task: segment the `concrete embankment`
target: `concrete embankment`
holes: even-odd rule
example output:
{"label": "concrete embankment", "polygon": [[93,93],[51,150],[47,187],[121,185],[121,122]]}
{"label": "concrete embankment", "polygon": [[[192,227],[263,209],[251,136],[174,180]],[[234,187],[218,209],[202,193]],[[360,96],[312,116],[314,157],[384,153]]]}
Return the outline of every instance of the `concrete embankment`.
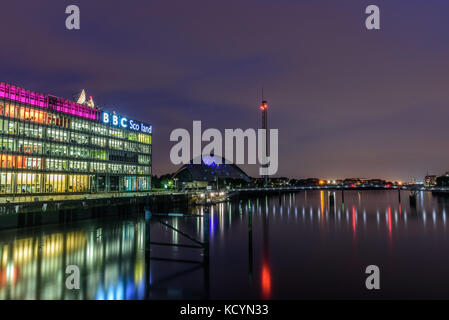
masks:
{"label": "concrete embankment", "polygon": [[0,230],[7,229],[29,227],[50,224],[65,224],[80,220],[93,219],[99,219],[124,216],[144,213],[147,206],[152,212],[168,212],[173,209],[186,210],[189,204],[189,197],[184,194],[175,195],[169,194],[159,194],[157,195],[136,196],[128,197],[94,198],[90,199],[60,200],[49,199],[44,201],[9,203],[5,203],[0,206]]}

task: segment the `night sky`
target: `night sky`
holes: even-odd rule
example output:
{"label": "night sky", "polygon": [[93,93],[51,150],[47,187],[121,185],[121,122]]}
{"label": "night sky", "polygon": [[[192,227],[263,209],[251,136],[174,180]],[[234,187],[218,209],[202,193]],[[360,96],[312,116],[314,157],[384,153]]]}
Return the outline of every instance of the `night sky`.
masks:
{"label": "night sky", "polygon": [[[71,1],[51,0],[29,1],[15,0],[2,3],[0,7],[1,46],[0,51],[0,79],[32,90],[69,98],[84,87],[104,109],[153,124],[153,168],[156,175],[176,170],[169,160],[169,133],[176,128],[191,129],[193,120],[202,120],[204,128],[259,128],[261,118],[259,108],[262,86],[269,104],[269,127],[279,129],[279,176],[337,178],[360,176],[407,180],[414,176],[420,181],[426,173],[442,174],[449,169],[449,25],[447,0],[367,1],[303,0],[244,0],[210,1],[185,0]],[[365,27],[365,7],[376,3],[381,9],[381,31],[367,31]],[[81,31],[65,30],[65,6],[77,4],[81,11]],[[250,175],[257,175],[258,166],[244,167]]]}

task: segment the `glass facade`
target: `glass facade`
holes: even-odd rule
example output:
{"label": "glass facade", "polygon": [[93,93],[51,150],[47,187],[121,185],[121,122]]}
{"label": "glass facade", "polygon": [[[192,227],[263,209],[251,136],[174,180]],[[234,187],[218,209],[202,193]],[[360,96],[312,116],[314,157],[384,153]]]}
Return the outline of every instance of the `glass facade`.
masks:
{"label": "glass facade", "polygon": [[[114,126],[102,123],[99,114],[99,110],[56,97],[39,94],[0,82],[0,195],[5,195],[113,192],[148,191],[151,187],[151,168],[152,138],[151,133],[136,132],[126,127]],[[20,99],[8,92],[8,88],[23,92],[24,97]],[[26,93],[30,97],[37,96],[40,100],[36,102],[27,97]]]}

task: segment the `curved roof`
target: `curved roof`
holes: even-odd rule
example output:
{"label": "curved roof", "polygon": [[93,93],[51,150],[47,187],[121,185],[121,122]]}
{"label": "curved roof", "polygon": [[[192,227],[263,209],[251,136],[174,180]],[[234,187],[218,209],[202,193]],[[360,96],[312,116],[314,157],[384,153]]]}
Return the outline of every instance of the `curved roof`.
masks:
{"label": "curved roof", "polygon": [[234,164],[228,164],[223,157],[221,163],[222,164],[217,164],[217,158],[214,156],[203,156],[201,160],[201,164],[194,164],[192,159],[190,164],[184,165],[175,173],[173,177],[185,182],[196,181],[205,181],[210,182],[215,181],[217,177],[220,179],[240,179],[250,183],[251,178],[242,170]]}

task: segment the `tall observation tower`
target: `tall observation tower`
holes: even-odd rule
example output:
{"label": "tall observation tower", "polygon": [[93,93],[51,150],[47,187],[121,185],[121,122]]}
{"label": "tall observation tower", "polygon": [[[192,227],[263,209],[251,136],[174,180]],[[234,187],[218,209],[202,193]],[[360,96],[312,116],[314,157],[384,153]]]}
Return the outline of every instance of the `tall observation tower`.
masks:
{"label": "tall observation tower", "polygon": [[[263,100],[263,94],[262,97],[262,103],[260,107],[260,109],[262,113],[262,127],[265,131],[264,140],[262,144],[262,147],[263,163],[266,163],[268,144],[267,140],[268,138],[267,115],[268,109],[268,104],[266,100]],[[263,176],[265,179],[265,185],[267,185],[268,184],[267,165],[265,164],[261,166],[264,168],[262,177]]]}

